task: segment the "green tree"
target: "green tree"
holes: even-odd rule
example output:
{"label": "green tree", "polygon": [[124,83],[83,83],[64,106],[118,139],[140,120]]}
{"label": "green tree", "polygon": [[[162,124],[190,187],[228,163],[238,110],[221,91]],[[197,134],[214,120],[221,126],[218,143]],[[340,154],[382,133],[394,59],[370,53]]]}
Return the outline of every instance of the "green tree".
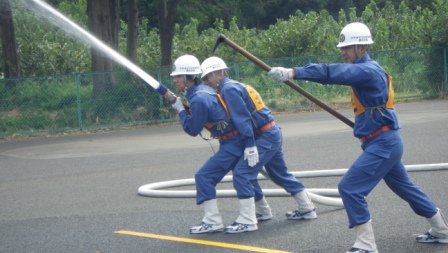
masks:
{"label": "green tree", "polygon": [[172,47],[174,35],[174,30],[176,17],[177,13],[176,8],[180,1],[181,0],[157,0],[158,7],[157,7],[159,22],[160,43],[161,51],[161,66],[170,66],[172,62]]}
{"label": "green tree", "polygon": [[[111,49],[118,50],[119,20],[119,0],[88,0],[87,3],[88,25],[90,31],[102,41],[110,47]],[[110,92],[115,84],[115,81],[113,75],[106,73],[94,75],[94,86],[92,96],[94,100]],[[116,63],[101,52],[98,48],[93,47],[91,48],[92,60],[92,72],[101,72],[116,70]]]}
{"label": "green tree", "polygon": [[[82,42],[77,40],[72,37],[65,31],[55,26],[52,22],[51,16],[41,12],[37,7],[29,6],[24,6],[17,1],[13,1],[12,6],[14,22],[17,28],[15,33],[17,42],[18,51],[18,55],[21,60],[20,63],[21,72],[23,76],[37,76],[88,71],[90,70],[90,53],[87,46]],[[84,26],[86,25],[77,19],[82,16],[86,23],[87,17],[85,13],[86,0],[77,0],[76,2],[72,1],[68,4],[60,5],[72,11],[68,16]],[[41,13],[48,19],[43,19],[39,14]],[[31,8],[33,12],[27,11]],[[84,13],[79,15],[78,12]]]}
{"label": "green tree", "polygon": [[138,31],[138,0],[128,0],[127,17],[127,31],[126,38],[127,36],[126,51],[126,55],[128,59],[132,62],[136,62],[137,43]]}
{"label": "green tree", "polygon": [[[434,11],[433,19],[434,17],[433,23],[431,27],[428,31],[433,36],[430,36],[432,45],[437,46],[448,47],[448,30],[447,26],[448,22],[448,5],[446,0],[436,0],[432,3]],[[429,11],[425,13],[426,18],[430,18],[430,13]]]}
{"label": "green tree", "polygon": [[[16,77],[20,76],[20,71],[19,60],[17,50],[17,46],[15,32],[11,7],[9,0],[0,0],[0,28],[1,50],[2,67],[1,71],[5,78],[9,78]],[[14,84],[9,83],[11,87]]]}
{"label": "green tree", "polygon": [[[231,0],[227,1],[209,0],[202,1],[194,0],[179,1],[175,8],[171,7],[171,11],[175,10],[175,16],[167,15],[175,22],[164,28],[167,35],[172,28],[172,43],[169,47],[169,35],[162,40],[162,33],[159,27],[157,5],[159,1],[138,1],[138,15],[136,51],[136,64],[145,68],[171,65],[170,62],[181,54],[192,53],[202,59],[211,55],[211,50],[218,35],[222,33],[260,58],[271,58],[293,56],[332,54],[339,53],[335,47],[339,33],[343,26],[350,22],[359,21],[365,22],[371,29],[375,41],[370,50],[383,50],[403,48],[446,46],[448,39],[446,26],[448,14],[446,0],[435,0],[423,7],[408,6],[406,1],[367,1],[353,1],[340,2],[324,0],[320,1],[259,0],[254,8],[249,8],[250,4],[254,5],[254,1],[244,0]],[[88,71],[93,70],[91,53],[85,44],[69,36],[65,31],[50,25],[32,13],[23,11],[13,0],[13,14],[16,27],[16,37],[21,71],[24,76],[57,74]],[[55,0],[51,2],[70,18],[83,27],[88,27],[88,17],[86,12],[87,0]],[[127,46],[131,46],[132,42],[127,43],[128,21],[127,11],[121,15],[118,37],[118,49],[121,54],[127,54]],[[227,61],[239,61],[247,59],[225,46],[219,48],[219,54],[226,57]],[[128,1],[120,0],[121,7],[128,9]],[[237,12],[224,11],[237,7]],[[320,8],[328,8],[328,10],[312,11]]]}

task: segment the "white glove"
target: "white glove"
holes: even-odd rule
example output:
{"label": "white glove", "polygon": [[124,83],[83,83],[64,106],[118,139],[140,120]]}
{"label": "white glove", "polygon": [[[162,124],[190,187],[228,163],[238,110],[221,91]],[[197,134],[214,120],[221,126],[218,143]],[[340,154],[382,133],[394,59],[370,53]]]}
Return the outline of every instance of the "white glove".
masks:
{"label": "white glove", "polygon": [[247,147],[244,151],[244,160],[248,160],[248,164],[250,167],[254,167],[259,161],[259,156],[258,151],[256,146],[252,147]]}
{"label": "white glove", "polygon": [[172,104],[172,108],[174,108],[179,113],[184,110],[185,110],[184,106],[180,98],[178,97],[176,97],[176,101]]}
{"label": "white glove", "polygon": [[294,71],[292,68],[274,67],[268,72],[268,76],[273,79],[277,81],[282,82],[286,81],[294,77]]}

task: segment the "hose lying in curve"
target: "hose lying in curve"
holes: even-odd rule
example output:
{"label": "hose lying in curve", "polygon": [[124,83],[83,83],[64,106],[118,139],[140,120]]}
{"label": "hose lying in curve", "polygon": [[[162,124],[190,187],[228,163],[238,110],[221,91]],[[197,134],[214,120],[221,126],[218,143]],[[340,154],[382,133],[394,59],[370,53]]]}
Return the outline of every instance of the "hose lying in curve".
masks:
{"label": "hose lying in curve", "polygon": [[[185,179],[166,181],[143,185],[138,188],[138,194],[144,196],[162,198],[196,198],[196,190],[164,190],[170,188],[195,185],[195,181],[192,177],[191,179]],[[336,207],[343,207],[343,204],[337,189],[321,188],[307,188],[308,195],[313,202]],[[297,178],[305,178],[326,177],[341,176],[345,174],[348,169],[334,169],[330,170],[298,171],[289,172]],[[430,164],[410,165],[404,166],[408,172],[420,172],[427,171],[448,170],[448,163],[441,163],[437,164]],[[265,196],[276,197],[288,197],[292,196],[283,189],[263,189]],[[217,190],[217,197],[236,197],[236,190]],[[265,170],[263,169],[256,179],[261,180],[267,180],[269,178]],[[232,182],[233,178],[231,175],[227,175],[220,182]]]}

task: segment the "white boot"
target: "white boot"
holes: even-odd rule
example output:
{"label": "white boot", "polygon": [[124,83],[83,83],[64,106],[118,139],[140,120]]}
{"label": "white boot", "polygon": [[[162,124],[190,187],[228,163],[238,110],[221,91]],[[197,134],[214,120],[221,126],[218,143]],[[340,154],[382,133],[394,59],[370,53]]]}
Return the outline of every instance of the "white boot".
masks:
{"label": "white boot", "polygon": [[418,242],[427,243],[433,243],[431,242],[440,243],[448,243],[448,227],[446,221],[443,216],[439,209],[438,210],[438,211],[433,217],[429,218],[427,218],[427,220],[431,226],[430,230],[426,233],[418,236],[416,239]]}
{"label": "white boot", "polygon": [[371,220],[369,220],[369,221],[363,224],[354,227],[354,228],[356,232],[357,238],[353,246],[347,253],[351,253],[355,252],[360,253],[378,253],[374,236]]}
{"label": "white boot", "polygon": [[204,202],[203,203],[204,213],[204,217],[200,225],[192,227],[189,232],[193,234],[198,234],[218,231],[222,229],[224,227],[222,223],[222,218],[219,212],[219,211],[217,203],[217,199],[211,199],[213,200],[208,200]]}
{"label": "white boot", "polygon": [[238,217],[235,222],[231,225],[226,227],[224,231],[226,233],[238,233],[250,231],[254,231],[258,229],[257,222],[257,220],[255,212],[255,204],[253,196],[252,198],[244,199],[239,199],[240,205],[240,213]]}
{"label": "white boot", "polygon": [[201,221],[209,224],[222,224],[222,218],[219,212],[218,206],[217,203],[217,199],[213,199],[203,202],[204,212],[204,217]]}
{"label": "white boot", "polygon": [[309,198],[309,197],[305,189],[303,191],[296,193],[293,197],[296,201],[298,205],[298,209],[297,210],[286,213],[286,215],[287,219],[296,220],[305,219],[305,220],[318,218],[317,217],[316,208]]}
{"label": "white boot", "polygon": [[264,196],[263,197],[263,198],[258,201],[255,202],[256,216],[257,220],[260,221],[264,221],[272,219],[273,216],[269,205],[268,204]]}

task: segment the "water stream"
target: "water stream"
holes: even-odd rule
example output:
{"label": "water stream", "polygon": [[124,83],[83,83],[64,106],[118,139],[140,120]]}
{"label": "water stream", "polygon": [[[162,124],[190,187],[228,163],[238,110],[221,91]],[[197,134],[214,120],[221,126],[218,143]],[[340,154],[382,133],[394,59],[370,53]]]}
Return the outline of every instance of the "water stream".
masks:
{"label": "water stream", "polygon": [[160,86],[159,82],[133,63],[119,53],[110,48],[103,42],[98,39],[61,13],[43,1],[39,0],[19,0],[23,5],[24,7],[37,14],[44,19],[56,26],[62,29],[67,33],[71,35],[103,53],[103,55],[127,68],[142,79],[153,88],[156,89]]}

